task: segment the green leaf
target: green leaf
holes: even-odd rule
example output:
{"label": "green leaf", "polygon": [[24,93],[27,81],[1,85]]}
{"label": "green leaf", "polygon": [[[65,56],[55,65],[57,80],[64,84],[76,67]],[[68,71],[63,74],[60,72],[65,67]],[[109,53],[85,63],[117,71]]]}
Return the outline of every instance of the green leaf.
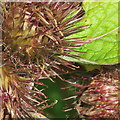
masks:
{"label": "green leaf", "polygon": [[101,38],[93,41],[89,43],[83,45],[79,47],[74,48],[74,50],[80,51],[84,51],[86,53],[81,53],[77,56],[79,56],[79,58],[73,58],[73,59],[69,57],[65,58],[66,59],[70,61],[79,62],[85,63],[83,62],[87,60],[87,64],[115,64],[119,62],[118,59],[120,55],[120,53],[118,56],[118,49],[119,51],[118,45],[119,41],[118,40],[118,30],[114,30],[118,27],[118,2],[83,2],[83,7],[86,13],[85,14],[86,17],[81,21],[76,23],[75,26],[75,27],[83,25],[91,25],[91,26],[82,32],[80,32],[76,34],[70,35],[68,38],[84,36],[87,36],[86,40],[98,37],[108,33],[108,34]]}

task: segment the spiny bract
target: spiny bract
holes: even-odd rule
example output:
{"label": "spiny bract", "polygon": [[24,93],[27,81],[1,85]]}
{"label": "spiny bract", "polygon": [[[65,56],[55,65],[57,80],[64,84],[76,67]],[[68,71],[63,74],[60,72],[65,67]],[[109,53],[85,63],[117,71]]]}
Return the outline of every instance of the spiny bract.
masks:
{"label": "spiny bract", "polygon": [[[74,23],[75,23],[81,20],[84,13],[81,7],[81,3],[79,2],[19,2],[2,2],[1,5],[3,9],[3,18],[4,18],[2,26],[2,66],[0,69],[1,72],[0,89],[2,101],[2,108],[1,115],[3,119],[8,115],[9,118],[30,118],[34,119],[34,116],[42,117],[42,110],[46,108],[52,106],[47,104],[43,97],[48,98],[43,94],[42,90],[38,90],[33,84],[38,84],[42,86],[46,86],[38,79],[48,78],[51,79],[50,76],[56,76],[60,77],[56,71],[67,72],[61,68],[60,65],[70,68],[74,67],[71,63],[59,57],[61,55],[69,56],[74,54],[67,53],[66,51],[71,51],[73,46],[70,44],[73,43],[77,45],[80,42],[84,42],[80,40],[75,40],[83,37],[67,39],[66,37],[70,35],[81,31],[85,29],[87,25],[84,26],[74,27]],[[73,16],[67,18],[67,17],[74,12]]]}

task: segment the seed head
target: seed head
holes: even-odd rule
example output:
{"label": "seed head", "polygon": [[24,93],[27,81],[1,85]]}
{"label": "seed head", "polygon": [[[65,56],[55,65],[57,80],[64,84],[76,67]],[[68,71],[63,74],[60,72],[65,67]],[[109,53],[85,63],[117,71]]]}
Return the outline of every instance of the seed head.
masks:
{"label": "seed head", "polygon": [[[43,117],[42,114],[42,110],[46,108],[52,106],[47,104],[45,98],[47,98],[42,91],[36,88],[34,84],[38,84],[42,86],[46,86],[41,82],[37,80],[47,78],[51,79],[50,76],[59,76],[56,71],[63,71],[60,66],[61,65],[69,68],[73,68],[73,64],[59,57],[63,55],[67,56],[74,55],[65,51],[72,51],[73,45],[70,43],[80,46],[78,42],[83,43],[85,42],[76,40],[83,37],[67,39],[66,37],[70,35],[81,31],[85,29],[88,25],[84,26],[74,27],[74,23],[80,21],[84,13],[79,2],[71,2],[73,3],[65,2],[7,2],[2,4],[3,11],[4,15],[3,18],[4,18],[3,22],[2,31],[2,64],[0,76],[1,76],[0,85],[0,89],[2,101],[2,109],[1,113],[4,119],[7,115],[11,118],[35,118],[32,116],[39,116],[39,118]],[[73,13],[75,14],[69,18],[66,17]]]}
{"label": "seed head", "polygon": [[85,117],[92,118],[109,118],[114,119],[119,118],[119,110],[118,105],[119,107],[118,89],[118,79],[119,81],[118,74],[118,68],[117,70],[107,71],[96,76],[92,78],[93,80],[88,87],[87,90],[84,91],[81,96],[78,103],[75,107],[80,117],[87,116]]}

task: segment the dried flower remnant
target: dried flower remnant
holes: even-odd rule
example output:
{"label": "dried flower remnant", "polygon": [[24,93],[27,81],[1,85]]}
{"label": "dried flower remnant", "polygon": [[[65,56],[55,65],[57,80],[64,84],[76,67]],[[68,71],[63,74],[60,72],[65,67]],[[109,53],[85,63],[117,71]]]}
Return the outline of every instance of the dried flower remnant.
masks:
{"label": "dried flower remnant", "polygon": [[[42,86],[46,86],[41,82],[37,80],[44,78],[50,78],[50,76],[60,76],[56,72],[56,70],[63,71],[59,66],[60,64],[69,68],[73,68],[73,64],[59,57],[61,55],[69,56],[74,54],[71,54],[64,51],[68,50],[71,51],[73,46],[70,47],[70,43],[79,44],[79,42],[84,44],[84,41],[75,40],[83,37],[67,39],[65,37],[83,30],[88,26],[86,25],[73,28],[75,22],[80,21],[81,17],[85,12],[82,10],[79,2],[71,2],[73,3],[65,2],[27,2],[7,2],[5,3],[1,3],[3,8],[4,15],[4,19],[2,29],[3,36],[2,41],[2,66],[0,76],[1,76],[0,83],[1,81],[0,89],[2,101],[3,101],[2,106],[2,110],[1,114],[5,119],[6,115],[9,118],[30,118],[34,119],[34,115],[42,119],[42,110],[54,104],[48,105],[44,99],[47,98],[42,91],[37,89],[33,84],[38,84]],[[65,20],[64,19],[74,11],[78,11],[73,16]]]}
{"label": "dried flower remnant", "polygon": [[118,73],[118,69],[110,71],[108,71],[104,72],[99,75],[96,76],[92,78],[93,80],[90,84],[87,90],[84,91],[79,100],[77,105],[75,107],[80,117],[93,119],[104,118],[108,118],[115,119],[119,118],[119,111],[118,106],[119,106],[118,89],[118,84],[119,80]]}

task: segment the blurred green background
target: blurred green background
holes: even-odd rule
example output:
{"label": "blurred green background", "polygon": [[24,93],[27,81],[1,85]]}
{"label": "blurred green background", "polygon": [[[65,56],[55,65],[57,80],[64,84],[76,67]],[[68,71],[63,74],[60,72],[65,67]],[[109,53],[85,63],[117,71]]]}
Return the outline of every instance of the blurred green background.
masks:
{"label": "blurred green background", "polygon": [[[56,103],[53,107],[45,109],[44,112],[45,112],[47,117],[50,118],[65,118],[65,119],[69,118],[73,118],[77,117],[76,111],[75,110],[67,111],[69,112],[64,112],[64,111],[66,107],[71,108],[72,108],[71,105],[74,102],[76,102],[76,99],[72,99],[65,101],[63,99],[67,98],[74,95],[74,92],[77,92],[77,89],[75,88],[64,90],[60,88],[68,87],[72,86],[72,85],[66,82],[61,80],[58,78],[51,78],[54,80],[52,81],[48,79],[45,79],[39,80],[48,86],[46,89],[46,87],[42,87],[43,88],[45,89],[44,92],[46,96],[47,96],[49,100],[48,104],[55,102],[53,101],[58,100],[57,105]],[[69,73],[70,74],[62,74],[61,77],[67,80],[73,81],[77,83],[84,84],[87,82],[89,82],[89,78],[88,80],[82,80],[81,76],[82,77],[92,76],[96,73],[92,72],[88,72],[83,68],[78,69],[77,71]],[[73,80],[73,77],[74,75],[76,80]],[[42,88],[40,87],[42,86],[36,86],[40,89]]]}

